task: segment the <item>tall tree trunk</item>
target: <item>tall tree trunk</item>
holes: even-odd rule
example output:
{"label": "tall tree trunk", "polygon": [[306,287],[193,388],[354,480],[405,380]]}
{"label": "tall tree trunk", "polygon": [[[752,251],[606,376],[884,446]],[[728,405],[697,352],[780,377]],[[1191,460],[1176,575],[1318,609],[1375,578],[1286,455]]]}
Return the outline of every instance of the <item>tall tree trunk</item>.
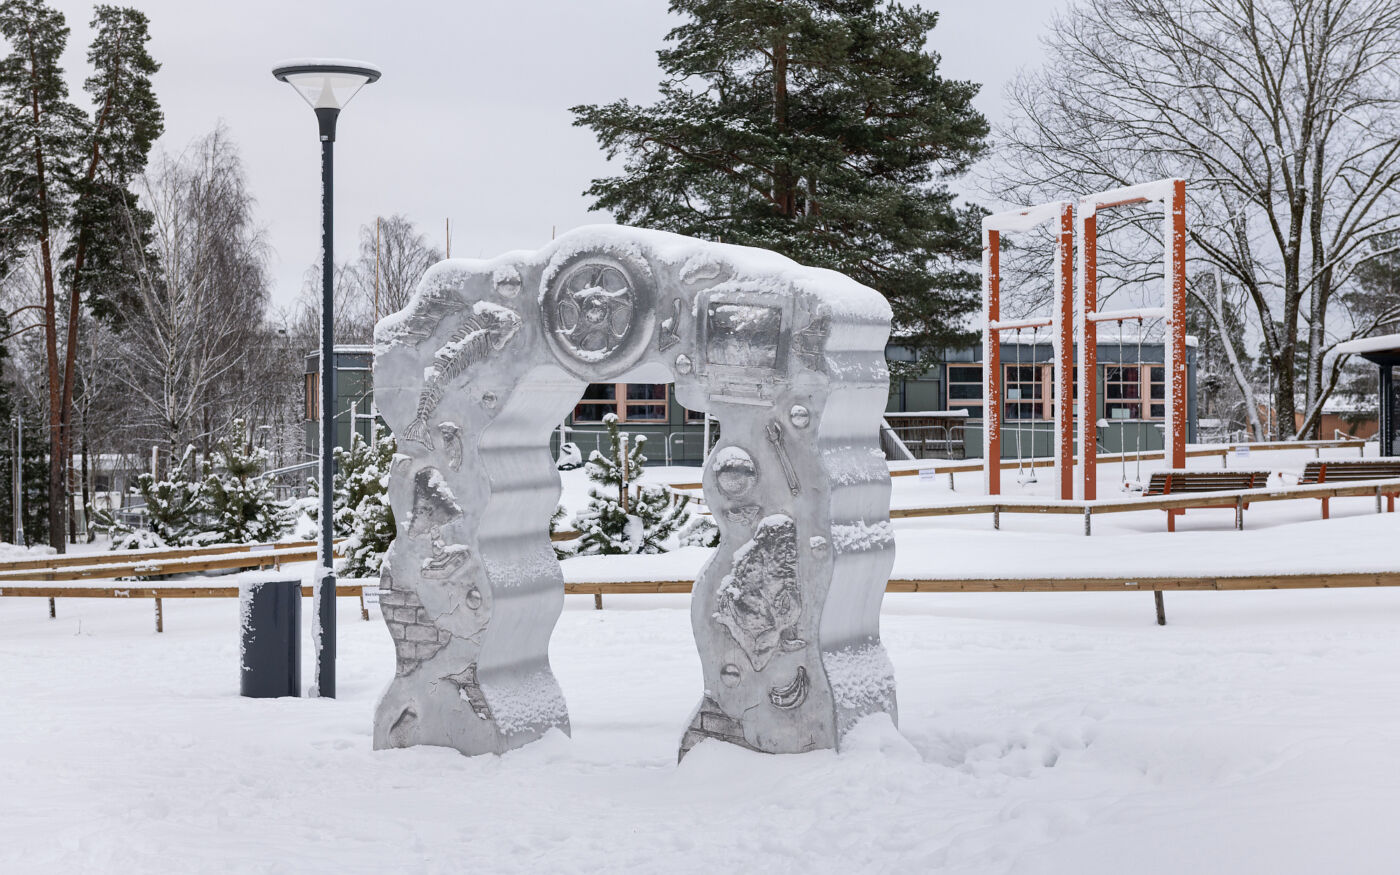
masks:
{"label": "tall tree trunk", "polygon": [[[786,32],[781,32],[775,41],[773,52],[774,100],[774,122],[784,148],[787,144],[788,118],[788,46]],[[774,173],[774,199],[781,216],[792,217],[795,213],[796,193],[791,166],[785,156],[780,158]]]}
{"label": "tall tree trunk", "polygon": [[[63,495],[65,460],[60,417],[61,390],[57,348],[56,297],[49,222],[50,209],[43,144],[36,136],[34,151],[38,192],[40,230],[39,237],[44,288],[45,344],[49,401],[49,431],[50,453],[49,489],[49,543],[60,554],[65,552],[63,525],[64,509]],[[31,107],[36,130],[41,129],[43,118],[39,101],[39,60],[30,41],[31,82]]]}
{"label": "tall tree trunk", "polygon": [[1264,427],[1260,420],[1257,400],[1250,382],[1240,362],[1235,346],[1235,341],[1228,329],[1224,313],[1224,299],[1223,280],[1220,268],[1217,264],[1214,268],[1214,298],[1208,307],[1230,366],[1232,376],[1243,395],[1247,421],[1254,439],[1260,441],[1265,440]]}
{"label": "tall tree trunk", "polygon": [[[1306,375],[1305,411],[1310,414],[1313,408],[1322,404],[1322,358],[1325,341],[1326,310],[1330,291],[1331,269],[1326,266],[1327,249],[1323,229],[1323,146],[1320,142],[1316,147],[1312,177],[1312,201],[1309,212],[1309,228],[1311,259],[1311,281],[1309,297],[1307,366]],[[1311,424],[1304,423],[1306,437],[1317,438],[1321,418],[1308,415]]]}
{"label": "tall tree trunk", "polygon": [[1274,391],[1276,430],[1276,438],[1282,440],[1290,440],[1296,437],[1296,381],[1297,377],[1296,358],[1296,343],[1290,341],[1281,348],[1274,361],[1274,371],[1276,383]]}
{"label": "tall tree trunk", "polygon": [[93,497],[90,489],[92,481],[86,415],[83,419],[82,442],[82,458],[81,483],[82,505],[84,509],[85,529],[85,541],[91,543],[94,538],[94,532],[91,524],[90,513]]}

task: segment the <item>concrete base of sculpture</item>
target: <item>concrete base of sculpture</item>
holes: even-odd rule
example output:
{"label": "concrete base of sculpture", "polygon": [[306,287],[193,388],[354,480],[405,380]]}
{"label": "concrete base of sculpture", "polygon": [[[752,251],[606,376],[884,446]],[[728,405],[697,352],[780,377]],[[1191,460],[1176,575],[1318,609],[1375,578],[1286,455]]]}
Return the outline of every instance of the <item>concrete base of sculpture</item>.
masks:
{"label": "concrete base of sculpture", "polygon": [[878,637],[879,607],[893,559],[888,472],[876,438],[889,387],[884,352],[891,316],[883,297],[837,273],[801,267],[772,253],[613,225],[572,231],[537,253],[511,253],[490,261],[453,260],[430,269],[407,309],[382,321],[376,332],[375,392],[380,409],[399,441],[388,492],[400,530],[383,568],[381,604],[397,650],[397,672],[376,710],[376,748],[435,743],[469,754],[506,751],[568,724],[567,709],[548,662],[548,640],[562,608],[563,582],[547,531],[561,488],[548,448],[550,433],[574,407],[589,382],[674,383],[679,403],[718,419],[722,438],[703,471],[705,497],[722,534],[720,546],[695,583],[691,618],[704,672],[704,693],[681,742],[681,754],[710,737],[770,753],[832,748],[861,716],[896,712],[892,669]]}

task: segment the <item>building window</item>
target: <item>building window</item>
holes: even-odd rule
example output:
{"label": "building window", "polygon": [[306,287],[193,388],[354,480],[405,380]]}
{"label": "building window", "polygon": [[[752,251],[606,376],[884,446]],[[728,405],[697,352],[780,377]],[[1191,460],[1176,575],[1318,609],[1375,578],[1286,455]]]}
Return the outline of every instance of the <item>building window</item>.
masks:
{"label": "building window", "polygon": [[617,384],[595,384],[588,385],[580,402],[576,407],[574,413],[574,423],[601,423],[607,414],[618,414],[616,399],[617,395]]}
{"label": "building window", "polygon": [[1150,418],[1155,419],[1165,419],[1165,366],[1153,366],[1148,367],[1150,375],[1149,393],[1150,405]]}
{"label": "building window", "polygon": [[625,388],[625,412],[621,417],[624,422],[666,422],[668,418],[668,404],[669,384],[622,384]]}
{"label": "building window", "polygon": [[1038,420],[1050,418],[1052,414],[1049,403],[1050,395],[1050,366],[1034,365],[1007,365],[1004,370],[1004,419],[1009,420]]}
{"label": "building window", "polygon": [[983,410],[983,393],[982,380],[983,370],[980,365],[947,365],[947,409],[967,409],[970,418],[981,418]]}
{"label": "building window", "polygon": [[315,373],[305,374],[306,420],[311,421],[319,421],[320,416],[319,389],[319,375]]}
{"label": "building window", "polygon": [[685,411],[685,423],[703,423],[705,419],[705,412],[686,408]]}
{"label": "building window", "polygon": [[1105,367],[1104,375],[1104,416],[1109,420],[1142,419],[1142,401],[1141,368],[1136,365],[1114,365]]}
{"label": "building window", "polygon": [[[1111,420],[1165,419],[1165,366],[1140,363],[1119,366],[1108,365],[1104,369],[1104,417]],[[1144,401],[1148,402],[1144,417]]]}
{"label": "building window", "polygon": [[607,414],[614,414],[623,423],[664,423],[668,421],[669,384],[594,383],[588,386],[574,412],[573,420],[575,424],[590,423],[601,423]]}

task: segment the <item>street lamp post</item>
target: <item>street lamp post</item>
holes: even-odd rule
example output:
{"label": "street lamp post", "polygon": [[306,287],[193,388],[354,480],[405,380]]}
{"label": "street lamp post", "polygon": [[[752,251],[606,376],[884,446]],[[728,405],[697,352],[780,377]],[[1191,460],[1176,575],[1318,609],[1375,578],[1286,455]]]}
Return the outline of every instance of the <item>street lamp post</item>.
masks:
{"label": "street lamp post", "polygon": [[364,85],[377,81],[381,74],[376,66],[357,61],[316,59],[287,61],[276,66],[272,72],[277,79],[291,85],[313,109],[317,117],[322,150],[322,306],[320,368],[321,421],[320,444],[320,488],[321,500],[315,620],[316,672],[314,695],[335,698],[336,619],[335,615],[336,593],[333,559],[334,396],[333,229],[333,146],[339,112]]}

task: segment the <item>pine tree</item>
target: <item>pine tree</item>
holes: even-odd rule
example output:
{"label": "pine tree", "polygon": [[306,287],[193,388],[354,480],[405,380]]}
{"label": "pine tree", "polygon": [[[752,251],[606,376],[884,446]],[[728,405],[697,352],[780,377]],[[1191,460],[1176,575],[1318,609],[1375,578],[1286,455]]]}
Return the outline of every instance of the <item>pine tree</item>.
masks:
{"label": "pine tree", "polygon": [[632,487],[643,475],[646,458],[643,452],[645,436],[632,437],[619,429],[616,415],[610,414],[603,419],[608,435],[608,454],[593,451],[584,466],[591,482],[589,506],[574,517],[574,528],[580,532],[575,555],[610,555],[666,552],[669,542],[689,521],[688,496],[672,506],[670,494],[662,488]]}
{"label": "pine tree", "polygon": [[923,48],[938,14],[888,0],[671,0],[670,9],[687,20],[670,32],[658,58],[666,75],[657,104],[642,107],[627,101],[574,107],[575,124],[591,128],[609,157],[625,156],[622,175],[595,180],[586,193],[620,222],[777,251],[803,263],[836,269],[881,292],[890,300],[901,341],[928,351],[967,340],[958,319],[973,310],[978,275],[968,268],[980,257],[980,208],[959,206],[942,180],[965,170],[984,150],[988,124],[971,103],[980,86],[939,76],[939,57]]}
{"label": "pine tree", "polygon": [[234,420],[230,435],[221,440],[216,451],[212,471],[206,464],[206,474],[200,497],[200,509],[210,536],[208,540],[214,543],[262,543],[274,541],[282,536],[291,524],[287,506],[274,498],[266,480],[261,476],[266,467],[268,454],[265,450],[248,447],[242,442],[246,424],[241,420]]}
{"label": "pine tree", "polygon": [[0,428],[5,432],[0,442],[0,523],[1,541],[13,541],[13,488],[16,411],[23,414],[21,469],[21,521],[26,543],[31,545],[46,539],[48,492],[47,485],[48,461],[42,415],[36,404],[25,399],[9,384],[0,384]]}
{"label": "pine tree", "polygon": [[372,577],[377,575],[385,555],[395,536],[396,526],[387,495],[388,475],[396,448],[395,440],[387,436],[379,437],[369,446],[357,432],[352,437],[350,451],[335,447],[336,464],[335,525],[337,536],[346,538],[341,549],[345,558],[342,573],[349,577]]}
{"label": "pine tree", "polygon": [[[114,309],[105,303],[122,289],[130,289],[134,261],[130,256],[131,240],[140,243],[142,221],[128,186],[144,167],[152,144],[164,127],[149,79],[158,67],[145,49],[149,38],[146,15],[133,9],[99,5],[91,22],[95,35],[88,57],[93,73],[83,86],[95,105],[91,119],[70,101],[60,61],[70,32],[63,15],[39,0],[0,0],[0,31],[11,50],[0,62],[0,222],[0,264],[28,245],[37,243],[42,280],[49,423],[49,540],[61,553],[64,549],[64,489],[71,448],[78,333],[91,273],[91,303],[99,311]],[[64,229],[71,244],[61,253],[62,270],[56,270],[53,246]]]}
{"label": "pine tree", "polygon": [[[179,464],[172,465],[164,480],[156,480],[149,472],[138,476],[136,489],[144,501],[147,526],[163,545],[186,546],[193,543],[201,532],[200,517],[201,509],[200,484],[188,476],[187,469],[193,448],[189,446]],[[112,548],[119,549],[115,530]]]}

